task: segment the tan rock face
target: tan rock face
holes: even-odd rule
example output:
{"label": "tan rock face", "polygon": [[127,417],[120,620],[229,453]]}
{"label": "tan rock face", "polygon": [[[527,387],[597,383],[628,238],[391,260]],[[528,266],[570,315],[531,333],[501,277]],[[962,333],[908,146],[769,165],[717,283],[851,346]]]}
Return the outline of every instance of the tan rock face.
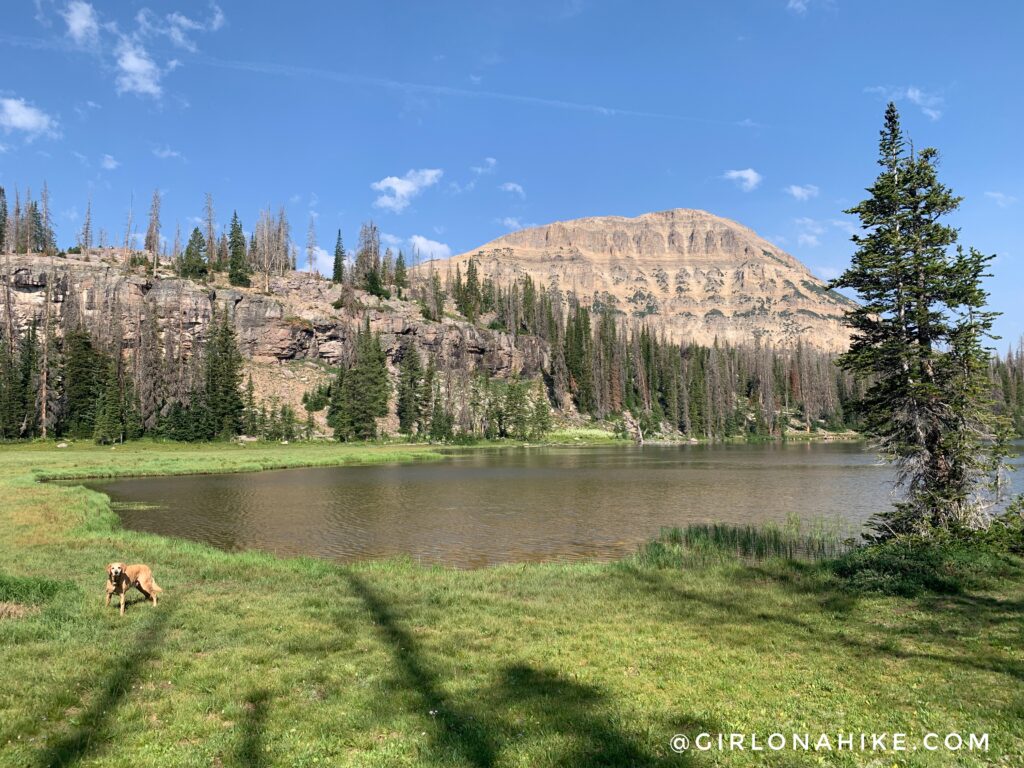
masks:
{"label": "tan rock face", "polygon": [[[511,233],[450,260],[465,272],[467,261],[475,258],[480,275],[504,285],[527,274],[538,284],[573,292],[586,304],[609,307],[630,318],[644,318],[677,341],[749,343],[756,339],[778,346],[792,346],[799,340],[826,351],[845,351],[850,337],[842,316],[854,303],[827,288],[803,264],[740,224],[699,210],[677,209],[635,217],[597,217],[561,222]],[[418,270],[448,269],[443,261],[421,265]]]}
{"label": "tan rock face", "polygon": [[432,358],[440,372],[467,376],[479,370],[501,378],[518,376],[531,379],[550,366],[549,346],[539,339],[479,328],[467,322],[445,318],[440,324],[423,319],[418,304],[398,300],[380,301],[360,291],[354,297],[363,309],[349,311],[333,308],[343,289],[324,280],[298,272],[271,279],[270,294],[227,286],[221,274],[216,285],[205,285],[164,273],[154,277],[125,273],[119,266],[101,261],[9,255],[0,260],[0,317],[24,331],[34,320],[42,327],[48,314],[57,334],[80,322],[108,348],[120,334],[122,347],[130,351],[139,341],[141,324],[150,316],[154,316],[163,342],[189,349],[208,338],[214,313],[227,312],[234,322],[240,348],[250,367],[259,398],[275,397],[299,410],[300,395],[327,380],[330,368],[351,359],[358,329],[368,318],[371,331],[378,332],[393,376],[407,344],[415,346],[425,363]]}

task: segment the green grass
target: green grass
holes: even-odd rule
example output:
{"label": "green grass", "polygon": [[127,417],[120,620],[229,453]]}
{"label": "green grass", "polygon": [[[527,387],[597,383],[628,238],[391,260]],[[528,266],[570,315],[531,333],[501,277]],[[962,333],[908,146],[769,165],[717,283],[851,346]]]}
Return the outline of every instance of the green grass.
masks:
{"label": "green grass", "polygon": [[[185,446],[142,444],[125,447],[0,446],[0,599],[33,607],[21,618],[0,619],[0,766],[404,766],[1019,765],[1024,749],[1024,576],[1019,558],[955,550],[929,565],[956,587],[937,591],[926,584],[911,597],[886,593],[885,579],[899,580],[901,553],[815,563],[723,557],[697,564],[680,558],[649,563],[641,554],[621,562],[511,566],[469,571],[420,567],[403,560],[345,566],[309,559],[280,559],[260,553],[227,554],[198,544],[121,530],[105,496],[77,486],[38,483],[40,477],[215,471],[430,457],[429,447],[319,445]],[[834,731],[989,732],[987,755],[911,752],[884,755],[783,753],[776,761],[755,752],[672,755],[668,740],[674,733]],[[116,560],[148,562],[165,590],[157,609],[136,598],[123,618],[102,605],[105,563]]]}

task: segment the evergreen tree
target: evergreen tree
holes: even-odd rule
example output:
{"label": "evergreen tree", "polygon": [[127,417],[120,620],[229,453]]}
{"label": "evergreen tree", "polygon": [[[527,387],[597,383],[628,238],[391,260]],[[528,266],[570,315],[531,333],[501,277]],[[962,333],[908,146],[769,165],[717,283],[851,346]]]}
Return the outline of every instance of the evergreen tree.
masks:
{"label": "evergreen tree", "polygon": [[430,418],[429,437],[431,441],[444,442],[452,439],[454,435],[454,418],[450,411],[446,408],[441,396],[439,385],[435,383],[433,394],[433,403]]}
{"label": "evergreen tree", "polygon": [[18,385],[18,370],[13,339],[8,333],[0,333],[0,439],[16,439],[20,431],[17,418],[18,404],[23,398]]}
{"label": "evergreen tree", "polygon": [[541,440],[551,431],[553,424],[551,410],[546,389],[542,381],[538,381],[535,391],[529,426],[529,437],[533,440]]}
{"label": "evergreen tree", "polygon": [[413,345],[409,342],[403,351],[400,367],[397,392],[397,413],[399,420],[399,429],[403,434],[412,435],[422,420],[420,397],[420,393],[423,381],[423,372],[419,354]]}
{"label": "evergreen tree", "polygon": [[332,384],[328,403],[327,424],[333,431],[336,438],[344,441],[351,432],[351,422],[348,404],[346,399],[347,391],[345,387],[345,375],[346,371],[345,367],[340,367]]}
{"label": "evergreen tree", "polygon": [[993,257],[957,247],[958,231],[939,220],[957,209],[961,200],[937,180],[937,150],[908,148],[895,105],[889,103],[879,144],[881,172],[869,190],[870,197],[848,211],[859,216],[864,232],[851,238],[857,247],[849,268],[832,286],[856,290],[863,304],[846,315],[854,334],[849,351],[840,358],[841,366],[870,382],[862,404],[866,431],[876,439],[879,451],[897,466],[897,484],[905,490],[905,499],[874,521],[880,537],[984,524],[983,486],[992,468],[992,444],[984,441],[994,433],[987,393],[988,354],[983,345],[997,313],[986,310],[987,294],[980,284]]}
{"label": "evergreen tree", "polygon": [[241,392],[241,381],[243,360],[239,351],[233,325],[225,312],[216,324],[206,350],[205,361],[205,395],[204,402],[207,422],[206,433],[208,439],[230,439],[241,432],[245,407]]}
{"label": "evergreen tree", "polygon": [[402,299],[403,290],[408,288],[409,284],[407,268],[403,251],[399,250],[395,264],[393,282],[395,286],[398,298]]}
{"label": "evergreen tree", "polygon": [[87,331],[81,328],[76,328],[69,332],[64,341],[65,353],[65,365],[63,374],[65,398],[65,418],[61,431],[68,436],[74,438],[91,438],[94,431],[97,401],[103,390],[104,381],[100,378],[105,368],[102,356],[94,349],[91,338]]}
{"label": "evergreen tree", "polygon": [[236,212],[234,212],[232,218],[229,231],[229,281],[232,286],[247,287],[251,286],[250,275],[246,252],[246,243],[240,220]]}
{"label": "evergreen tree", "polygon": [[503,413],[504,436],[508,436],[518,440],[525,440],[529,437],[531,415],[525,383],[517,379],[512,379],[506,386],[502,405]]}
{"label": "evergreen tree", "polygon": [[245,398],[243,417],[243,431],[245,435],[252,436],[257,436],[259,432],[258,423],[258,412],[255,400],[255,389],[251,371],[247,380]]}
{"label": "evergreen tree", "polygon": [[344,282],[345,272],[345,254],[340,227],[337,233],[336,245],[335,245],[333,259],[332,282],[335,284],[340,284]]}
{"label": "evergreen tree", "polygon": [[120,381],[119,361],[113,355],[108,362],[96,409],[96,413],[93,432],[93,439],[100,444],[110,444],[121,442],[123,438],[123,424],[122,420],[123,402],[123,396]]}
{"label": "evergreen tree", "polygon": [[16,426],[20,437],[29,438],[36,436],[38,424],[37,398],[39,370],[39,349],[37,335],[37,325],[34,320],[29,327],[28,332],[22,337],[18,362],[19,366],[17,381],[19,400],[17,407]]}
{"label": "evergreen tree", "polygon": [[207,243],[198,227],[195,227],[189,239],[180,263],[179,273],[182,278],[205,279],[208,273],[209,267],[207,260]]}
{"label": "evergreen tree", "polygon": [[390,384],[387,373],[385,356],[380,344],[378,335],[370,332],[368,319],[365,328],[357,334],[355,357],[351,366],[338,380],[338,402],[336,410],[338,416],[335,428],[335,436],[343,440],[373,440],[376,436],[376,419],[386,415],[390,393]]}

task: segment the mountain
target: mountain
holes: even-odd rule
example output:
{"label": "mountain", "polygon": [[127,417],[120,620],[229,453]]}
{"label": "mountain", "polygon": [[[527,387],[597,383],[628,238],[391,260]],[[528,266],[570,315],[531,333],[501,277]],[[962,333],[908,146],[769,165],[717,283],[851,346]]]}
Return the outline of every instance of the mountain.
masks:
{"label": "mountain", "polygon": [[[524,229],[504,236],[451,259],[451,270],[458,264],[464,275],[468,260],[475,259],[480,276],[505,285],[528,274],[537,284],[574,292],[581,301],[594,307],[609,307],[627,317],[644,318],[676,341],[749,343],[756,339],[778,346],[794,346],[799,340],[825,351],[845,351],[850,337],[842,316],[855,303],[831,290],[799,261],[739,223],[699,210],[675,209],[630,218],[614,216],[584,218]],[[418,268],[446,270],[445,262],[433,261]]]}

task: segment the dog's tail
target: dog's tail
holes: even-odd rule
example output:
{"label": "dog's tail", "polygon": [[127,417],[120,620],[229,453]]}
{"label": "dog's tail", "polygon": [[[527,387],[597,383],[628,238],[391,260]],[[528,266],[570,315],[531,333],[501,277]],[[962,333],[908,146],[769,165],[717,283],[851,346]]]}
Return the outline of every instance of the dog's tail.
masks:
{"label": "dog's tail", "polygon": [[152,587],[153,587],[152,591],[162,593],[163,591],[162,587],[159,586],[154,579],[152,582]]}

